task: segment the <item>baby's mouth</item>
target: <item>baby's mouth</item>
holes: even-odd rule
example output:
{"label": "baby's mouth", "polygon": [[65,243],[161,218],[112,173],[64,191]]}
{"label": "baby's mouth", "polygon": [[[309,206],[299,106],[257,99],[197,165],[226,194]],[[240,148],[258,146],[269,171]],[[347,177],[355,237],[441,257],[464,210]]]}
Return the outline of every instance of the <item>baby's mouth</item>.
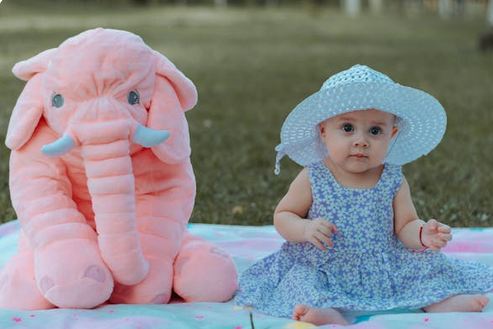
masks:
{"label": "baby's mouth", "polygon": [[362,153],[358,153],[354,154],[351,154],[350,157],[360,159],[364,159],[368,158],[368,156]]}

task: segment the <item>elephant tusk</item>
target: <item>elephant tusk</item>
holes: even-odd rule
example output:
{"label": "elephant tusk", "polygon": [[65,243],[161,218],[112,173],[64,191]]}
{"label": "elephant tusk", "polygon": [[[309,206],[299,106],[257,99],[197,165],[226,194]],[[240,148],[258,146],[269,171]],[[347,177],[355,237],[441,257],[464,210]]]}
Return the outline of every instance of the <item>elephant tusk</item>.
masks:
{"label": "elephant tusk", "polygon": [[170,134],[167,130],[159,130],[151,129],[141,125],[138,125],[134,135],[134,142],[145,147],[150,147],[155,146],[161,143],[169,138]]}
{"label": "elephant tusk", "polygon": [[64,135],[52,143],[44,145],[41,149],[42,153],[49,156],[59,156],[68,153],[75,145],[73,138],[66,134],[64,134]]}

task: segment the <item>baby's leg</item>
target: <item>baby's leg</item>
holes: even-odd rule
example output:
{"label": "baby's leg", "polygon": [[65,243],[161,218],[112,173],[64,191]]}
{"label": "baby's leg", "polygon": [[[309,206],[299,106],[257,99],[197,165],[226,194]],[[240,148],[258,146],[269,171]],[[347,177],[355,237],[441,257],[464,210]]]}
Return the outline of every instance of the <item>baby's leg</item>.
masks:
{"label": "baby's leg", "polygon": [[450,297],[442,301],[428,306],[423,308],[425,312],[481,312],[486,305],[488,304],[489,300],[486,296],[477,294],[479,295],[458,295]]}
{"label": "baby's leg", "polygon": [[332,308],[313,308],[306,305],[298,305],[294,308],[292,318],[297,321],[308,322],[318,326],[320,325],[333,324],[348,325],[348,322],[344,318],[339,312]]}

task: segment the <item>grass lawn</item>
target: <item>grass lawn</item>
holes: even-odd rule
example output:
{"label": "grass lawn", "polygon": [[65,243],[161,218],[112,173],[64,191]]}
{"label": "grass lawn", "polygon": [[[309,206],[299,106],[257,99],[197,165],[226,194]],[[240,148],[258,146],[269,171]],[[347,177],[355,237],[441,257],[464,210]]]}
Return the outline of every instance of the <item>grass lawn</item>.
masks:
{"label": "grass lawn", "polygon": [[[493,226],[493,67],[493,53],[481,54],[476,49],[477,36],[485,27],[483,20],[468,19],[443,21],[429,16],[419,18],[394,15],[382,17],[364,16],[358,19],[347,19],[334,10],[323,9],[315,17],[303,8],[279,9],[238,9],[178,8],[160,7],[148,9],[68,8],[36,8],[28,11],[14,7],[6,0],[0,7],[0,139],[4,141],[10,112],[24,85],[9,72],[14,63],[57,45],[67,38],[86,29],[101,26],[128,30],[141,35],[151,47],[166,54],[197,85],[200,97],[198,106],[188,113],[193,151],[192,158],[197,179],[198,194],[192,222],[254,225],[271,224],[273,209],[300,168],[289,160],[283,160],[281,176],[274,176],[274,148],[279,141],[279,133],[283,120],[295,105],[319,88],[327,77],[356,63],[367,64],[388,74],[397,82],[426,90],[439,99],[446,109],[448,116],[448,129],[443,141],[431,154],[403,167],[421,218],[438,218],[453,226]],[[8,149],[0,145],[0,219],[5,221],[16,217],[9,200],[8,181]]]}

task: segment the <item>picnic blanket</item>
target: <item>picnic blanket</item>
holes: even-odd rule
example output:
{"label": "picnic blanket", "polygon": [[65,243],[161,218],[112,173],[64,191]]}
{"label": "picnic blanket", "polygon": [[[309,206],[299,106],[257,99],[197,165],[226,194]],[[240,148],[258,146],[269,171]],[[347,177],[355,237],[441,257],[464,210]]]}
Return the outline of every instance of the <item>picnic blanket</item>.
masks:
{"label": "picnic blanket", "polygon": [[[41,311],[24,311],[0,309],[0,329],[12,328],[19,329],[41,328],[86,329],[144,329],[153,328],[188,329],[196,328],[233,329],[265,329],[269,328],[290,329],[303,329],[316,327],[312,325],[287,319],[273,317],[236,306],[232,302],[224,303],[183,303],[174,300],[171,304],[161,305],[122,305],[108,304],[92,310],[70,309],[56,309]],[[273,226],[252,227],[248,226],[234,226],[203,224],[189,224],[190,232],[214,242],[232,255],[240,273],[256,260],[268,255],[279,248],[283,241]],[[482,313],[429,313],[401,311],[361,314],[346,314],[354,323],[346,328],[370,329],[389,328],[442,328],[447,329],[462,328],[493,328],[493,294],[488,294],[492,301]],[[453,228],[454,239],[443,251],[451,257],[481,261],[493,266],[493,228]],[[16,252],[19,226],[16,220],[0,226],[0,268]],[[340,326],[328,325],[319,328],[336,328]]]}

